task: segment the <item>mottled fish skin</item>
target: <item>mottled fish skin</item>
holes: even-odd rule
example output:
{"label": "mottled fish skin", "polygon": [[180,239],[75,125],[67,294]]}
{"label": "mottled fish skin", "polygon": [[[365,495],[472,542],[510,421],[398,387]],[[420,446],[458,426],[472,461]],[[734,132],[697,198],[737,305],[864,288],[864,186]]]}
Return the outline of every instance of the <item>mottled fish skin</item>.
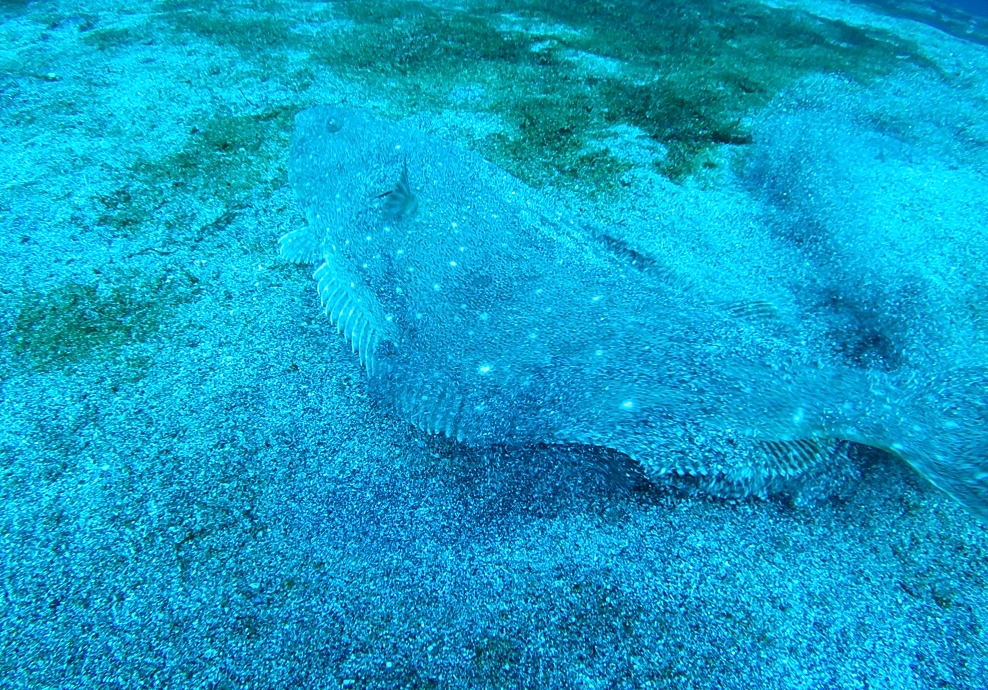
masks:
{"label": "mottled fish skin", "polygon": [[891,384],[874,372],[817,368],[802,360],[799,350],[770,337],[730,309],[717,309],[682,285],[663,279],[664,270],[643,270],[607,245],[608,231],[574,218],[561,206],[474,154],[403,125],[384,122],[361,112],[321,106],[298,114],[289,176],[309,225],[282,238],[282,254],[290,260],[321,263],[315,274],[326,313],[347,338],[367,368],[371,389],[413,425],[474,445],[573,442],[610,447],[633,457],[654,477],[674,472],[709,477],[709,485],[754,494],[829,457],[839,438],[893,449],[983,516],[986,478],[963,477],[968,496],[963,496],[931,466],[923,440],[894,441],[905,420],[890,402]]}

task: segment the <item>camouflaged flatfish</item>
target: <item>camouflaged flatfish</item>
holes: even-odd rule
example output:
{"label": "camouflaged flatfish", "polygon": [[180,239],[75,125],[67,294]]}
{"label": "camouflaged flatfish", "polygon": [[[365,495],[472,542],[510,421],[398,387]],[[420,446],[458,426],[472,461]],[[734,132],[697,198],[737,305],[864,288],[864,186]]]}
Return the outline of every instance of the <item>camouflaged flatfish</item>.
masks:
{"label": "camouflaged flatfish", "polygon": [[956,370],[920,383],[860,369],[815,366],[801,360],[800,352],[752,325],[745,312],[766,312],[761,302],[721,307],[701,297],[654,258],[637,253],[605,229],[572,216],[565,208],[477,155],[408,127],[335,107],[315,107],[297,115],[289,176],[308,225],[281,238],[281,252],[289,261],[318,263],[315,275],[323,308],[365,365],[371,391],[413,425],[473,445],[587,444],[615,449],[635,459],[650,477],[686,473],[713,490],[758,495],[828,459],[841,439],[892,450],[981,517],[988,516],[985,369]]}

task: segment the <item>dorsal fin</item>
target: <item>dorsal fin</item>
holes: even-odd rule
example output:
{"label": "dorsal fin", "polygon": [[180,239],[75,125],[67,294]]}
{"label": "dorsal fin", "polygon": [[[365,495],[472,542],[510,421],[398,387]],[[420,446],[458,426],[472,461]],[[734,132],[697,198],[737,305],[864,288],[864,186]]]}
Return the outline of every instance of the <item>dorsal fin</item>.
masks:
{"label": "dorsal fin", "polygon": [[772,441],[758,441],[753,446],[762,452],[763,463],[753,465],[767,478],[789,478],[801,474],[815,465],[831,456],[837,443],[829,439],[803,439]]}

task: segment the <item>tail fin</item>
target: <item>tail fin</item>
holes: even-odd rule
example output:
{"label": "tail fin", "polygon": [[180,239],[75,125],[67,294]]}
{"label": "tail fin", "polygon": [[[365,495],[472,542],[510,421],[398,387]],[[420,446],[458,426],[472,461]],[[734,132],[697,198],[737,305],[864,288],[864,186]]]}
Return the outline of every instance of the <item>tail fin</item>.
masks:
{"label": "tail fin", "polygon": [[983,521],[988,523],[988,367],[954,369],[938,377],[907,400],[899,436],[890,448],[909,463],[935,485],[958,501]]}

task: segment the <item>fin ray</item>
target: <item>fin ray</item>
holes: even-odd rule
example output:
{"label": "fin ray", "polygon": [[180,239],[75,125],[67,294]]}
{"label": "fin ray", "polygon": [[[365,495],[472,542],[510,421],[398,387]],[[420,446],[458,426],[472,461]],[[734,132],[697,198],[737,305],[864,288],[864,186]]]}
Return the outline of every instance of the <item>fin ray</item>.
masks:
{"label": "fin ray", "polygon": [[361,364],[369,373],[373,373],[375,362],[375,352],[379,343],[383,340],[393,340],[390,334],[382,324],[387,322],[375,314],[376,303],[361,291],[357,282],[349,280],[338,271],[332,260],[332,256],[328,254],[314,275],[325,313],[357,354]]}
{"label": "fin ray", "polygon": [[294,263],[313,263],[322,258],[324,232],[317,232],[315,224],[309,221],[305,227],[294,230],[282,236],[279,241],[281,256]]}

